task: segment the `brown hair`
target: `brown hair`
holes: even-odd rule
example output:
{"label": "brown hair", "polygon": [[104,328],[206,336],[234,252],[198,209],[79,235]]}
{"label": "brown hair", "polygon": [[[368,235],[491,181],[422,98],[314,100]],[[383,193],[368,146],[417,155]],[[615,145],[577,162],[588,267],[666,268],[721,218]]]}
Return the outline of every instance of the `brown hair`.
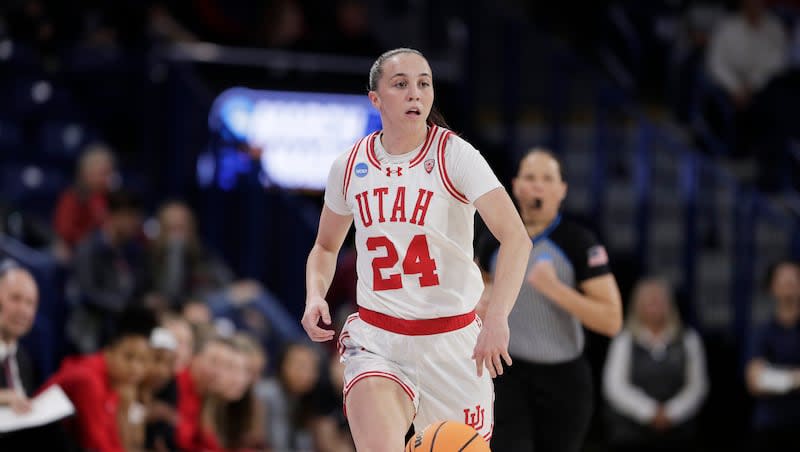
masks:
{"label": "brown hair", "polygon": [[530,156],[534,154],[543,154],[549,157],[555,161],[558,167],[559,175],[561,177],[562,181],[566,181],[562,162],[560,158],[552,151],[546,148],[542,147],[536,147],[532,148],[522,155],[517,164],[517,173],[521,165],[524,160]]}
{"label": "brown hair", "polygon": [[[394,56],[407,53],[415,54],[427,60],[423,54],[418,50],[410,48],[396,48],[385,52],[378,57],[374,62],[369,72],[368,91],[377,91],[378,86],[378,82],[383,75],[383,65],[388,59]],[[449,129],[450,128],[441,112],[440,112],[434,104],[427,119],[427,123]]]}

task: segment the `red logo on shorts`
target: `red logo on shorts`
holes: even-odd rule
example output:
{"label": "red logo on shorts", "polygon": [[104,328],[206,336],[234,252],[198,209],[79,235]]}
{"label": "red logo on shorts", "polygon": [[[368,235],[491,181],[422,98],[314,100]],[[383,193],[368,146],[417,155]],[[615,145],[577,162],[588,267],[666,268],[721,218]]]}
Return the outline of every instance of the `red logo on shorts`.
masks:
{"label": "red logo on shorts", "polygon": [[471,426],[476,430],[480,430],[484,425],[485,411],[480,405],[476,405],[474,413],[469,407],[463,410],[465,417],[464,423]]}

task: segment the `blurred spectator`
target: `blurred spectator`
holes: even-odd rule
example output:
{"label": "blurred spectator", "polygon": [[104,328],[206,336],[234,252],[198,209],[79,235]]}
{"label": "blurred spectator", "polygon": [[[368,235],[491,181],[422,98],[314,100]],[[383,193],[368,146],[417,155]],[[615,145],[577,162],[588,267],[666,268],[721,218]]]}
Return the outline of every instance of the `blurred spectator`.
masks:
{"label": "blurred spectator", "polygon": [[260,345],[256,339],[251,335],[240,332],[234,335],[232,339],[239,349],[245,353],[247,360],[248,379],[252,385],[261,380],[269,360],[265,350]]}
{"label": "blurred spectator", "polygon": [[[139,395],[139,400],[144,408],[146,425],[144,436],[144,445],[147,450],[175,450],[176,446],[174,442],[174,429],[178,422],[177,407],[177,397],[175,391],[166,391],[170,386],[174,389],[174,381],[176,373],[176,367],[178,342],[174,335],[165,327],[156,327],[150,337],[151,356]],[[173,397],[164,397],[165,392]]]}
{"label": "blurred spectator", "polygon": [[210,412],[211,420],[217,431],[223,447],[227,450],[232,451],[263,450],[266,446],[264,427],[265,417],[264,407],[260,405],[254,391],[255,385],[259,380],[265,364],[264,353],[259,344],[250,336],[240,333],[232,336],[232,341],[243,358],[240,366],[233,369],[236,375],[230,375],[229,381],[224,385],[229,390],[224,399],[217,399],[212,403]]}
{"label": "blurred spectator", "polygon": [[764,0],[741,0],[738,12],[722,20],[712,34],[706,60],[708,71],[712,80],[725,95],[725,101],[712,103],[709,113],[713,127],[720,131],[729,130],[733,121],[734,131],[724,138],[738,155],[748,155],[752,153],[757,133],[757,118],[750,108],[755,98],[773,77],[781,71],[786,64],[787,36],[780,21],[765,9]]}
{"label": "blurred spectator", "polygon": [[104,334],[108,334],[113,328],[112,315],[121,311],[137,296],[142,295],[145,284],[142,251],[137,240],[141,230],[141,207],[138,200],[131,194],[123,192],[114,192],[108,196],[108,213],[101,228],[82,241],[76,251],[75,262],[75,271],[81,295],[80,305],[74,307],[68,331],[75,344],[83,352],[96,351],[98,342]]}
{"label": "blurred spectator", "polygon": [[704,2],[692,2],[685,10],[675,42],[671,57],[671,81],[672,91],[668,99],[672,103],[679,121],[687,122],[691,121],[690,115],[694,113],[695,103],[700,100],[702,75],[705,73],[704,64],[707,48],[713,31],[720,19],[724,17],[725,11],[720,5]]}
{"label": "blurred spectator", "polygon": [[[0,265],[0,368],[0,407],[5,406],[10,407],[13,413],[22,414],[29,412],[32,406],[28,397],[35,389],[32,362],[25,350],[19,343],[20,339],[28,333],[33,325],[38,303],[38,288],[31,274],[10,261],[3,261]],[[0,445],[21,444],[23,432],[13,432],[8,434],[0,434]]]}
{"label": "blurred spectator", "polygon": [[313,396],[315,408],[315,414],[310,421],[310,428],[317,450],[325,452],[351,452],[355,450],[354,444],[343,409],[344,404],[343,393],[344,364],[340,359],[338,352],[329,356],[327,364],[325,378],[321,378],[315,389]]}
{"label": "blurred spectator", "polygon": [[171,201],[162,205],[158,212],[159,231],[149,248],[149,262],[151,289],[166,296],[173,307],[186,297],[201,297],[214,290],[221,289],[232,281],[233,275],[221,260],[212,255],[198,239],[194,215],[185,202]]}
{"label": "blurred spectator", "polygon": [[[761,145],[758,154],[759,173],[758,184],[761,190],[769,192],[778,192],[786,188],[800,190],[800,160],[796,149],[796,143],[800,142],[800,124],[796,119],[800,113],[800,106],[797,101],[800,96],[800,21],[795,19],[791,47],[788,51],[789,67],[771,81],[759,95],[753,107],[753,117],[757,119],[758,131],[758,140]],[[800,15],[795,16],[800,19]]]}
{"label": "blurred spectator", "polygon": [[633,291],[630,313],[624,330],[612,340],[605,367],[603,381],[604,394],[609,404],[608,429],[610,444],[614,451],[692,451],[696,443],[696,417],[706,395],[708,387],[704,349],[699,335],[689,327],[682,325],[667,283],[659,279],[644,279],[637,284]]}
{"label": "blurred spectator", "polygon": [[102,144],[92,144],[86,148],[79,159],[78,164],[75,184],[62,193],[56,205],[54,219],[54,228],[57,234],[66,245],[66,251],[70,254],[76,245],[93,231],[101,226],[106,216],[107,210],[107,197],[113,186],[113,179],[115,168],[114,158],[110,149]]}
{"label": "blurred spectator", "polygon": [[321,371],[320,358],[316,351],[308,344],[299,342],[286,345],[277,362],[277,375],[259,383],[256,390],[259,400],[266,408],[266,423],[265,427],[269,444],[274,452],[295,452],[317,450],[314,443],[310,429],[310,422],[313,412],[313,391],[319,380]]}
{"label": "blurred spectator", "polygon": [[708,68],[714,81],[726,91],[736,107],[740,110],[746,109],[755,94],[768,83],[770,79],[782,69],[786,62],[787,37],[780,21],[765,9],[763,0],[741,0],[739,11],[721,22],[712,34],[708,56]]}
{"label": "blurred spectator", "polygon": [[233,275],[224,263],[207,250],[198,237],[193,213],[185,203],[172,201],[163,205],[159,211],[159,232],[150,246],[149,253],[151,289],[166,296],[174,309],[187,297],[191,297],[182,308],[185,317],[193,324],[209,324],[214,319],[246,330],[258,336],[260,340],[273,350],[278,348],[283,341],[295,339],[302,334],[298,322],[291,318],[282,303],[258,283],[250,280],[234,281]]}
{"label": "blurred spectator", "polygon": [[212,327],[212,314],[210,309],[207,304],[202,300],[192,298],[184,302],[181,310],[183,318],[194,328],[201,328]]}
{"label": "blurred spectator", "polygon": [[755,404],[753,421],[754,435],[753,450],[774,451],[795,450],[800,442],[800,264],[789,261],[781,261],[771,267],[768,273],[768,289],[775,302],[774,316],[769,322],[758,329],[752,341],[746,372],[746,379],[749,390],[755,398]]}
{"label": "blurred spectator", "polygon": [[134,406],[138,386],[142,383],[150,356],[149,337],[157,324],[155,316],[150,310],[132,306],[119,314],[114,333],[107,345],[99,352],[93,354],[66,358],[57,372],[44,384],[43,389],[58,384],[74,405],[76,413],[69,423],[70,430],[81,446],[86,449],[107,452],[125,452],[123,438],[129,438],[132,433],[126,430],[127,422],[120,422],[133,414],[130,410]]}
{"label": "blurred spectator", "polygon": [[194,336],[191,325],[184,317],[176,314],[165,314],[162,318],[163,325],[173,336],[176,340],[177,345],[176,348],[175,371],[179,372],[185,369],[189,364],[191,360],[194,348]]}
{"label": "blurred spectator", "polygon": [[189,366],[177,375],[177,402],[179,419],[177,424],[175,440],[179,449],[187,452],[196,451],[222,451],[218,435],[204,422],[203,409],[204,402],[209,396],[225,397],[226,391],[232,388],[222,388],[228,381],[228,373],[236,364],[239,354],[231,341],[217,336],[197,337],[198,349]]}
{"label": "blurred spectator", "polygon": [[[33,395],[35,388],[35,370],[31,360],[19,340],[29,332],[33,326],[39,301],[38,285],[29,272],[12,261],[8,260],[0,262],[0,407],[9,405],[13,413],[25,413],[32,407],[27,395]],[[71,450],[63,429],[58,422],[0,434],[0,450],[37,450],[66,451]]]}
{"label": "blurred spectator", "polygon": [[4,261],[0,266],[0,362],[4,371],[0,376],[0,405],[10,406],[15,413],[24,413],[30,411],[30,404],[27,395],[33,393],[34,383],[32,362],[18,341],[32,329],[38,304],[38,288],[33,276],[26,270],[9,261]]}

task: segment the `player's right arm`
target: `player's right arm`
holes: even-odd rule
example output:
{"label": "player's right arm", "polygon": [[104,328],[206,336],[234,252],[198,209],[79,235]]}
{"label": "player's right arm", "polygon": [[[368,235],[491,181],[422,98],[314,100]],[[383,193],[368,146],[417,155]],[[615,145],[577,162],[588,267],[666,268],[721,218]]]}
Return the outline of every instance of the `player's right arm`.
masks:
{"label": "player's right arm", "polygon": [[320,318],[325,325],[331,325],[331,317],[325,297],[333,279],[339,250],[353,221],[345,196],[347,186],[346,173],[346,162],[352,158],[357,149],[358,144],[348,153],[343,154],[334,161],[328,177],[317,237],[307,260],[306,273],[306,305],[301,323],[312,341],[321,342],[333,339],[335,332],[319,326]]}
{"label": "player's right arm", "polygon": [[321,342],[333,339],[335,332],[322,328],[318,325],[320,318],[326,326],[331,324],[331,317],[327,303],[324,298],[331,284],[334,274],[338,253],[340,249],[353,220],[351,215],[345,216],[337,214],[325,205],[322,210],[317,238],[308,257],[306,272],[306,282],[307,294],[305,311],[301,322],[308,335],[313,341]]}

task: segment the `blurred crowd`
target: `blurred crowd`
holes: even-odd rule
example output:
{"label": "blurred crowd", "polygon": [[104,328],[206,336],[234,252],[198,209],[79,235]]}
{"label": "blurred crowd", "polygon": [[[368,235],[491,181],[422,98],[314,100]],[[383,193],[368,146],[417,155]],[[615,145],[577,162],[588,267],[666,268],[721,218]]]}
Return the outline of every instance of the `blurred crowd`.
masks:
{"label": "blurred crowd", "polygon": [[617,63],[627,71],[633,88],[641,99],[667,106],[675,119],[693,135],[696,146],[710,154],[752,164],[753,180],[761,191],[772,193],[798,189],[798,171],[797,146],[800,128],[791,118],[797,115],[797,100],[800,87],[800,3],[790,0],[689,0],[649,2],[621,1],[608,10],[608,25],[603,31],[607,49]]}

